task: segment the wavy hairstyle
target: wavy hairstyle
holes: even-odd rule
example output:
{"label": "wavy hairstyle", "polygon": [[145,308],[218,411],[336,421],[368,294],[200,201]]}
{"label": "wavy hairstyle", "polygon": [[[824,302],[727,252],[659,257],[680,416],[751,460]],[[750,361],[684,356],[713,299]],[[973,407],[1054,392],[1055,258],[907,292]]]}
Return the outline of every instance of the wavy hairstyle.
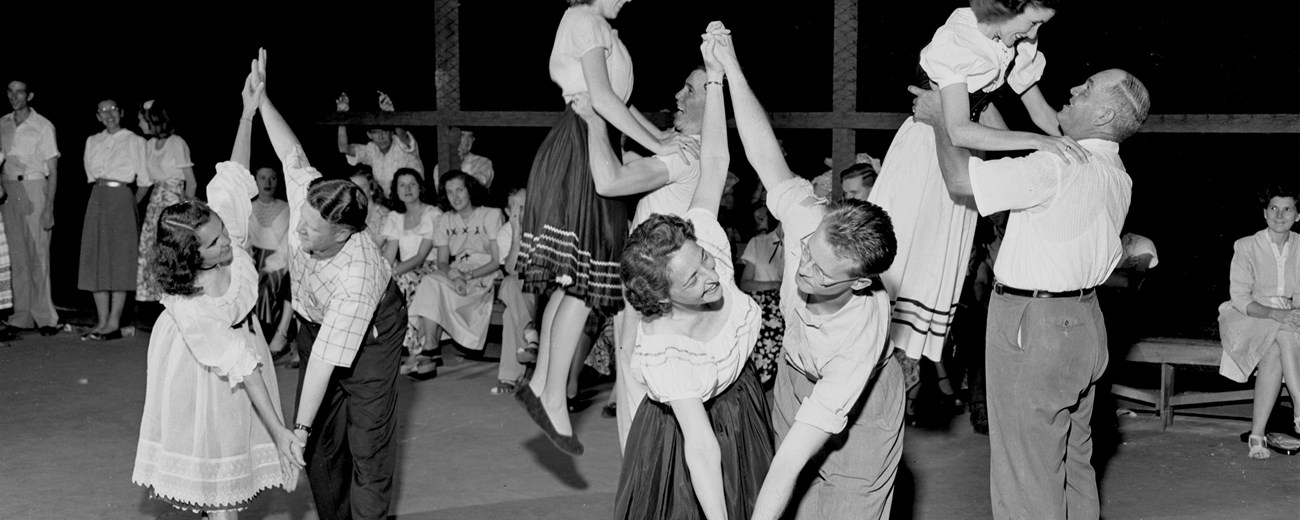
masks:
{"label": "wavy hairstyle", "polygon": [[163,209],[157,223],[156,244],[150,264],[151,272],[165,293],[183,296],[191,296],[199,293],[203,290],[195,285],[197,274],[202,269],[203,260],[195,230],[211,221],[215,214],[206,203],[196,200],[187,200],[169,206]]}
{"label": "wavy hairstyle", "polygon": [[160,139],[165,139],[173,135],[175,131],[170,117],[165,107],[165,105],[156,100],[151,100],[144,103],[140,110],[140,115],[149,123],[152,134]]}
{"label": "wavy hairstyle", "polygon": [[693,224],[681,217],[655,213],[636,228],[628,238],[620,262],[620,276],[624,286],[624,296],[630,305],[640,313],[645,320],[649,321],[669,313],[672,308],[669,289],[671,281],[668,270],[668,264],[672,256],[688,241],[696,240]]}
{"label": "wavy hairstyle", "polygon": [[417,198],[420,202],[428,203],[425,183],[421,175],[417,170],[405,167],[398,169],[394,174],[390,186],[391,199],[387,206],[396,212],[405,214],[407,210],[406,205],[397,195],[399,179],[404,176],[410,176],[414,178],[418,187]]}
{"label": "wavy hairstyle", "polygon": [[347,228],[354,234],[365,230],[369,202],[362,189],[349,179],[333,179],[317,178],[311,182],[308,189],[307,200],[313,209],[316,209],[327,222]]}
{"label": "wavy hairstyle", "polygon": [[1287,185],[1278,184],[1274,184],[1265,187],[1260,191],[1258,195],[1261,208],[1267,210],[1273,198],[1279,197],[1292,199],[1293,203],[1300,205],[1300,195],[1295,188]]}
{"label": "wavy hairstyle", "polygon": [[970,5],[976,17],[979,22],[996,24],[1009,20],[1023,13],[1030,7],[1037,7],[1043,9],[1058,9],[1059,5],[1064,3],[1064,0],[970,0]]}
{"label": "wavy hairstyle", "polygon": [[451,180],[458,178],[462,180],[468,192],[470,207],[479,207],[486,198],[487,192],[486,188],[476,178],[461,170],[456,169],[448,171],[439,178],[440,196],[439,205],[443,207],[447,212],[452,210],[447,198],[447,183]]}

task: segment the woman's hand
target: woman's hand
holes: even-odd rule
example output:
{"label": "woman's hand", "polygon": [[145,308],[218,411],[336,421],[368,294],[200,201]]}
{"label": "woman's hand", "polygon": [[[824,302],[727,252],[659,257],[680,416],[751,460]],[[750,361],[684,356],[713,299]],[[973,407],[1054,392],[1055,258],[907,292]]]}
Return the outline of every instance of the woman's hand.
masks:
{"label": "woman's hand", "polygon": [[1076,142],[1073,138],[1066,136],[1040,136],[1035,147],[1036,150],[1052,152],[1060,156],[1067,162],[1085,163],[1089,161],[1091,153]]}
{"label": "woman's hand", "polygon": [[731,36],[730,30],[725,28],[721,22],[710,22],[706,32],[714,41],[713,53],[717,60],[722,64],[725,71],[739,70],[739,66]]}
{"label": "woman's hand", "polygon": [[705,67],[707,77],[711,78],[715,78],[723,75],[725,70],[721,61],[716,57],[714,49],[717,45],[717,41],[711,33],[706,33],[701,36],[703,40],[700,47],[701,53]]}
{"label": "woman's hand", "polygon": [[596,112],[592,104],[590,94],[586,92],[581,92],[576,95],[571,102],[571,105],[577,115],[588,121],[601,117]]}
{"label": "woman's hand", "polygon": [[288,348],[286,335],[277,332],[272,339],[268,346],[269,351],[273,353],[278,353],[283,351]]}
{"label": "woman's hand", "polygon": [[[265,82],[262,77],[261,70],[260,60],[253,60],[250,64],[250,72],[246,78],[243,86],[241,90],[241,95],[243,107],[242,117],[249,118],[256,112],[263,96],[265,87]],[[264,55],[264,51],[260,51],[260,56]]]}
{"label": "woman's hand", "polygon": [[454,280],[454,287],[457,294],[461,296],[465,296],[468,291],[468,281],[464,278],[458,278]]}

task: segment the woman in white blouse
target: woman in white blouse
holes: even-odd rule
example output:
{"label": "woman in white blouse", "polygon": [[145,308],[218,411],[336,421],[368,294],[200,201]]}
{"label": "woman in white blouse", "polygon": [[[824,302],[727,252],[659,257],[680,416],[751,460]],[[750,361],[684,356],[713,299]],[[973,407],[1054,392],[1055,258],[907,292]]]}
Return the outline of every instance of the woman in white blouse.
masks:
{"label": "woman in white blouse", "polygon": [[288,275],[288,264],[287,235],[289,231],[289,209],[287,201],[278,195],[280,188],[279,172],[271,168],[258,168],[255,177],[259,194],[252,201],[252,211],[249,228],[249,241],[250,251],[259,273],[259,290],[258,301],[254,311],[258,318],[272,354],[279,358],[288,355],[286,363],[292,368],[297,368],[299,362],[296,350],[288,346],[288,331],[293,318]]}
{"label": "woman in white blouse", "polygon": [[[403,167],[395,172],[389,193],[393,194],[395,210],[388,214],[382,228],[384,257],[393,265],[392,276],[408,302],[413,300],[415,291],[423,277],[436,269],[436,264],[430,256],[433,246],[434,229],[438,218],[442,215],[442,210],[425,202],[426,190],[418,171]],[[418,354],[425,342],[419,333],[418,316],[410,314],[403,346],[412,354],[400,371],[404,374],[411,373],[419,364]]]}
{"label": "woman in white blouse", "polygon": [[736,286],[729,239],[716,218],[728,164],[721,66],[712,56],[713,39],[707,38],[702,46],[708,75],[701,158],[701,177],[690,208],[683,217],[655,214],[636,228],[627,240],[620,267],[625,297],[641,316],[628,374],[645,382],[648,395],[636,412],[628,438],[615,504],[617,519],[699,518],[718,519],[749,519],[774,452],[767,400],[748,357],[759,336],[762,312],[758,305]]}

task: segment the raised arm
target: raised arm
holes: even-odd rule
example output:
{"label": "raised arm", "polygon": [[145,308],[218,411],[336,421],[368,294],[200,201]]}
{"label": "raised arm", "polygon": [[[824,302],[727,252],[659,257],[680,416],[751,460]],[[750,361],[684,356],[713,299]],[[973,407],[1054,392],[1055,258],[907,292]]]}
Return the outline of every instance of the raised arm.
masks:
{"label": "raised arm", "polygon": [[605,47],[596,47],[586,52],[580,60],[592,105],[597,113],[616,128],[649,150],[659,155],[667,155],[675,153],[687,153],[696,146],[685,136],[675,136],[666,141],[662,142],[637,120],[628,107],[612,90],[605,61]]}
{"label": "raised arm", "polygon": [[266,84],[261,79],[258,62],[254,61],[250,64],[251,70],[247,77],[241,90],[242,110],[236,137],[234,142],[230,160],[242,166],[246,169],[250,169],[252,120],[257,111],[262,99]]}
{"label": "raised arm", "polygon": [[[350,156],[355,156],[355,152],[352,149],[350,142],[346,125],[339,124],[337,134],[337,146],[340,153]],[[349,98],[345,91],[336,100],[336,112],[341,113],[345,113],[349,111]]]}
{"label": "raised arm", "polygon": [[701,175],[692,200],[691,208],[699,208],[717,214],[726,180],[730,157],[728,147],[725,106],[722,82],[725,76],[723,65],[716,56],[715,50],[719,45],[717,38],[707,33],[700,47],[706,68],[705,103],[701,140]]}
{"label": "raised arm", "polygon": [[[757,172],[763,184],[770,190],[785,181],[795,177],[782,155],[770,123],[763,108],[755,96],[739,66],[730,34],[718,34],[715,55],[723,65],[729,85],[737,128],[747,158],[751,165]],[[710,23],[710,31],[726,31],[719,22]]]}
{"label": "raised arm", "polygon": [[1062,135],[1056,111],[1050,106],[1042,94],[1037,83],[1021,94],[1021,99],[1035,125],[1048,135],[1055,136]]}

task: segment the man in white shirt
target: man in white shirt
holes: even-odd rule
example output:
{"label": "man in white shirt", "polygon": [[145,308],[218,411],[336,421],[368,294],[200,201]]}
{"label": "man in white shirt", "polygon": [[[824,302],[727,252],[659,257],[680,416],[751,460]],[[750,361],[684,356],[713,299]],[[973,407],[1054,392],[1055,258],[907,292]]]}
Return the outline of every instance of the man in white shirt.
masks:
{"label": "man in white shirt", "polygon": [[0,118],[0,147],[5,158],[0,184],[9,199],[0,208],[5,224],[5,230],[12,262],[14,311],[6,326],[18,329],[38,328],[43,336],[57,333],[59,318],[51,299],[49,272],[49,249],[51,229],[54,225],[53,203],[57,184],[57,167],[59,152],[52,123],[28,105],[35,95],[26,81],[16,80],[8,84],[7,97],[14,111]]}
{"label": "man in white shirt", "polygon": [[[349,165],[365,164],[371,167],[373,175],[386,197],[392,197],[392,180],[395,172],[402,168],[411,168],[417,171],[423,178],[425,171],[420,155],[418,143],[413,136],[401,128],[374,126],[367,129],[367,135],[370,141],[364,144],[356,144],[350,143],[346,126],[340,124],[337,135],[337,144],[339,152],[345,155]],[[381,92],[379,103],[381,110],[385,112],[393,112],[392,100]],[[350,108],[347,95],[343,94],[336,102],[338,112],[347,112]]]}
{"label": "man in white shirt", "polygon": [[[597,192],[603,197],[622,197],[641,194],[632,222],[632,229],[655,213],[674,215],[683,215],[690,205],[699,181],[700,171],[698,158],[679,153],[638,158],[623,164],[615,153],[608,134],[605,121],[591,110],[580,111],[588,125],[588,147],[593,179]],[[645,387],[632,377],[623,377],[631,371],[628,365],[640,315],[627,305],[615,318],[615,342],[617,423],[621,447],[625,444],[636,410],[646,393]],[[676,104],[672,131],[688,136],[698,142],[702,129],[705,100],[706,72],[702,66],[688,74],[681,89],[675,94]],[[585,94],[579,103],[585,108],[589,102]]]}
{"label": "man in white shirt", "polygon": [[1132,183],[1118,155],[1119,143],[1138,131],[1150,108],[1149,94],[1138,78],[1115,68],[1096,74],[1071,91],[1071,100],[1058,114],[1061,130],[1091,154],[1087,163],[1069,162],[1050,152],[1037,152],[1021,158],[986,161],[970,157],[967,150],[953,146],[943,129],[940,104],[935,94],[917,89],[916,118],[935,126],[941,170],[952,195],[973,196],[979,213],[986,215],[1010,209],[1007,230],[994,267],[996,282],[989,307],[986,352],[992,515],[998,519],[1096,519],[1100,512],[1092,455],[1091,418],[1095,396],[1094,386],[1108,365],[1105,324],[1095,292],[1119,262],[1122,251],[1120,232],[1129,207]]}
{"label": "man in white shirt", "polygon": [[[815,196],[812,183],[793,174],[783,157],[767,117],[744,77],[725,29],[715,21],[709,28],[719,43],[714,48],[729,80],[737,127],[747,158],[768,190],[768,206],[784,227],[785,264],[781,289],[781,308],[786,320],[785,357],[778,370],[772,401],[772,419],[778,447],[755,504],[753,520],[780,519],[788,508],[799,519],[888,519],[903,442],[904,379],[897,362],[887,354],[887,331],[890,317],[889,298],[878,277],[893,262],[897,246],[889,216],[880,208],[865,201],[848,200],[828,206],[823,198]],[[809,477],[800,494],[793,494],[801,474]]]}

